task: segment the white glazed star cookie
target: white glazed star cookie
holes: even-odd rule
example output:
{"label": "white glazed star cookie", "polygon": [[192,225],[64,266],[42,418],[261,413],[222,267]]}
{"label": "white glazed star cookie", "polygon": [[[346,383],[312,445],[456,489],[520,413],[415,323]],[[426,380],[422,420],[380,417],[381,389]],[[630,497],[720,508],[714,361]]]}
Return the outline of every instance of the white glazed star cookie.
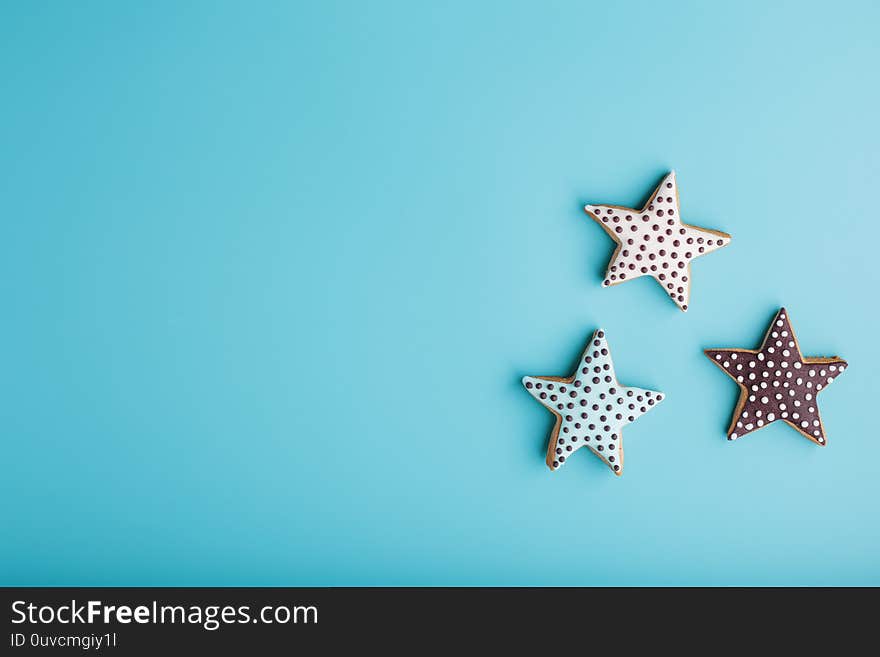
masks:
{"label": "white glazed star cookie", "polygon": [[669,172],[641,210],[611,205],[585,205],[585,211],[604,228],[618,244],[610,263],[603,283],[605,287],[615,285],[631,279],[646,275],[652,276],[683,311],[687,311],[691,281],[690,261],[727,245],[732,237],[728,234],[683,223],[680,216],[678,192],[674,172]]}
{"label": "white glazed star cookie", "polygon": [[622,475],[623,459],[622,428],[647,412],[665,397],[660,392],[621,385],[616,378],[604,331],[599,329],[592,336],[574,374],[567,378],[525,376],[522,381],[529,393],[556,415],[557,421],[551,433],[546,462],[554,472],[577,450],[586,446],[618,475]]}

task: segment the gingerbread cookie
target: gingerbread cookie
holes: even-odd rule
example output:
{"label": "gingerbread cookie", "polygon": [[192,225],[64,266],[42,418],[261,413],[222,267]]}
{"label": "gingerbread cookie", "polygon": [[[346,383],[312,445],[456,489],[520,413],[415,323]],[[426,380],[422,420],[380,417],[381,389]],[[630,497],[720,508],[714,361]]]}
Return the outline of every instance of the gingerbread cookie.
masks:
{"label": "gingerbread cookie", "polygon": [[604,331],[599,329],[592,336],[574,374],[567,378],[553,377],[524,377],[522,381],[529,393],[556,415],[557,421],[551,433],[546,462],[552,471],[558,470],[575,451],[586,446],[618,475],[622,475],[623,459],[622,428],[647,412],[665,397],[660,392],[621,385],[616,379]]}
{"label": "gingerbread cookie", "polygon": [[803,357],[786,310],[781,308],[771,323],[759,350],[732,349],[707,349],[704,354],[736,381],[742,391],[728,431],[728,440],[734,440],[778,420],[784,421],[816,444],[824,446],[827,440],[817,404],[817,394],[835,380],[847,367],[847,362],[837,357]]}
{"label": "gingerbread cookie", "polygon": [[728,234],[683,223],[680,216],[678,192],[674,172],[669,172],[641,210],[611,205],[586,205],[585,210],[619,244],[613,255],[603,282],[604,287],[615,285],[645,275],[652,276],[683,311],[687,311],[691,282],[690,261],[727,245],[732,237]]}

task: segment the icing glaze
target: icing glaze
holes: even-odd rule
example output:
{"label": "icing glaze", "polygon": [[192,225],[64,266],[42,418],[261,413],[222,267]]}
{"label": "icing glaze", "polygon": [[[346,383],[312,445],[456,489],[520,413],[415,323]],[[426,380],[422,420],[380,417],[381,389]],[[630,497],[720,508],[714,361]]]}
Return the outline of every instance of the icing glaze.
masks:
{"label": "icing glaze", "polygon": [[610,261],[603,283],[604,288],[642,276],[651,276],[660,284],[669,296],[683,311],[687,311],[691,284],[690,261],[727,245],[731,238],[728,234],[683,223],[680,217],[678,191],[674,172],[670,172],[659,185],[643,208],[639,210],[611,205],[586,205],[585,210],[619,244]]}
{"label": "icing glaze", "polygon": [[742,391],[728,431],[728,440],[734,440],[776,421],[784,421],[816,444],[825,446],[827,439],[817,405],[817,395],[837,378],[847,367],[847,362],[837,357],[819,358],[804,358],[794,333],[787,310],[781,308],[771,323],[759,350],[730,349],[709,349],[704,352],[713,362],[735,380]]}
{"label": "icing glaze", "polygon": [[604,330],[600,329],[593,334],[580,360],[576,370],[569,378],[525,376],[522,380],[528,392],[558,417],[551,434],[547,454],[547,465],[554,471],[561,467],[574,452],[586,446],[619,476],[623,470],[622,428],[650,410],[665,397],[660,392],[621,385],[616,378]]}

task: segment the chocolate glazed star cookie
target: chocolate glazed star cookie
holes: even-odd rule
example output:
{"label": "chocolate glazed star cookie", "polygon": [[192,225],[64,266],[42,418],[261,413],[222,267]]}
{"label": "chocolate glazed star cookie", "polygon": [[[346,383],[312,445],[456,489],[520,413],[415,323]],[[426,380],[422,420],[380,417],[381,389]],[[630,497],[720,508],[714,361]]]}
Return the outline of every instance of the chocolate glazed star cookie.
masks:
{"label": "chocolate glazed star cookie", "polygon": [[586,205],[585,210],[618,244],[610,262],[603,284],[604,288],[646,275],[653,277],[683,311],[687,311],[691,284],[690,261],[725,246],[730,242],[731,236],[723,232],[696,227],[682,222],[680,217],[678,191],[674,172],[669,172],[641,210],[612,205]]}
{"label": "chocolate glazed star cookie", "polygon": [[825,446],[827,439],[817,404],[817,394],[834,381],[847,367],[847,362],[837,357],[803,357],[786,310],[781,308],[771,323],[760,350],[732,349],[708,349],[704,352],[713,362],[735,380],[742,391],[728,431],[728,440],[734,440],[778,420],[784,421],[816,444]]}
{"label": "chocolate glazed star cookie", "polygon": [[557,420],[550,437],[546,461],[551,470],[558,470],[575,451],[586,446],[618,475],[622,475],[623,459],[622,428],[647,412],[665,397],[662,393],[646,389],[623,386],[616,379],[604,331],[600,329],[593,334],[574,373],[569,377],[524,377],[522,381],[528,392],[555,415]]}

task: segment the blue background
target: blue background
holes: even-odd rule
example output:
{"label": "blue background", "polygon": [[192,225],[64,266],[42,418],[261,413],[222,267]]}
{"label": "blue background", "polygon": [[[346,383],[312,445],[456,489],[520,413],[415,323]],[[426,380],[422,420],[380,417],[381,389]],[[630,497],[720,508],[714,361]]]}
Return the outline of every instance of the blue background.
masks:
{"label": "blue background", "polygon": [[[880,584],[880,442],[871,415],[878,407],[877,285],[878,3],[502,2],[417,3],[169,2],[5,2],[0,10],[0,234],[2,493],[0,576],[3,584],[382,584]],[[820,449],[779,423],[733,445],[724,438],[738,389],[701,354],[706,346],[755,347],[778,306],[788,307],[805,355],[843,355],[852,367],[820,397],[830,445]],[[619,479],[587,452],[553,475],[543,462],[552,417],[520,387],[523,374],[567,375],[592,330],[606,328],[621,382],[663,390],[669,400],[626,430],[626,473]],[[580,209],[585,201],[638,205],[669,168],[677,169],[685,220],[733,234],[732,246],[695,262],[691,311],[684,315],[649,278],[606,290],[599,285],[614,244]]]}

